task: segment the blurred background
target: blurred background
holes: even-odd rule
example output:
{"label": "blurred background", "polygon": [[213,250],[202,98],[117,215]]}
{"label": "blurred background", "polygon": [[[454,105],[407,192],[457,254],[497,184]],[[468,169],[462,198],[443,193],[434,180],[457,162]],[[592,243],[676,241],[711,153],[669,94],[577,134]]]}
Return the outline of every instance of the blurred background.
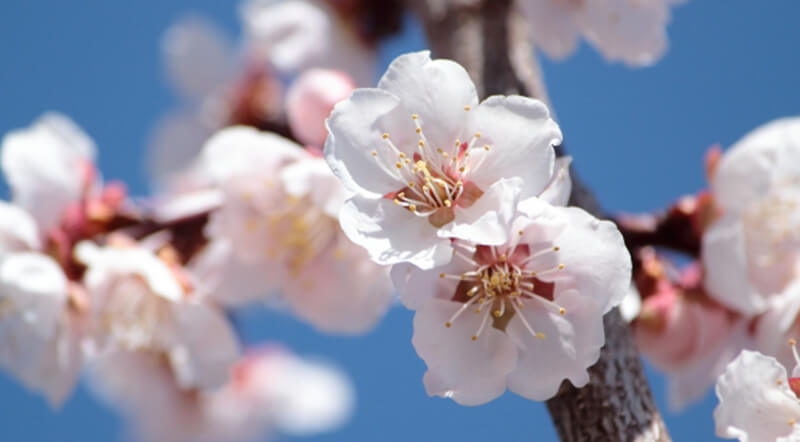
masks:
{"label": "blurred background", "polygon": [[[561,64],[542,59],[548,90],[577,171],[594,190],[607,210],[637,212],[660,209],[681,195],[704,187],[703,154],[714,142],[726,147],[757,126],[778,117],[800,114],[800,88],[798,84],[800,29],[800,2],[789,0],[754,2],[750,0],[690,1],[674,10],[668,33],[671,46],[666,56],[652,68],[634,69],[608,64],[584,43],[579,52]],[[240,31],[234,3],[205,0],[114,2],[99,0],[68,2],[32,0],[0,2],[0,133],[26,126],[45,110],[58,110],[71,116],[99,145],[99,165],[105,177],[123,180],[135,195],[148,194],[145,151],[153,125],[179,102],[166,81],[160,48],[161,36],[171,23],[187,14],[202,15],[223,27],[234,40]],[[320,357],[342,367],[353,378],[358,394],[356,415],[342,430],[312,438],[280,438],[289,441],[401,441],[414,440],[509,441],[557,441],[545,407],[510,394],[482,407],[467,408],[448,400],[427,397],[421,381],[425,367],[410,345],[412,313],[397,305],[371,335],[355,338],[323,336],[290,317],[253,308],[236,317],[246,342],[283,341],[300,355]],[[60,411],[50,410],[44,400],[25,391],[20,384],[0,374],[0,439],[10,441],[113,441],[123,439],[121,419],[94,401],[82,386]],[[714,440],[712,412],[717,400],[710,391],[703,401],[676,415],[666,409],[664,378],[648,367],[649,378],[674,440]],[[420,28],[409,18],[404,33],[382,46],[381,59],[384,66],[396,55],[426,47]]]}

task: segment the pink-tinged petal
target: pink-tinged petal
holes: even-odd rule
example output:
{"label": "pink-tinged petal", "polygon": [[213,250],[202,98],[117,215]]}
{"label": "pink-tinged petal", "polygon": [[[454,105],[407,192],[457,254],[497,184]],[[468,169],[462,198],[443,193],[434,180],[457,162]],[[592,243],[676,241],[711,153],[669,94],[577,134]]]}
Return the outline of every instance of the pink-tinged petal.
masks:
{"label": "pink-tinged petal", "polygon": [[323,2],[299,1],[294,0],[278,2],[259,0],[247,0],[242,6],[240,12],[249,46],[275,68],[283,73],[293,73],[315,67],[337,69],[350,73],[359,85],[370,86],[374,84],[376,63],[374,50],[358,39],[357,34],[335,14],[333,10]]}
{"label": "pink-tinged petal", "polygon": [[161,201],[157,201],[153,213],[153,217],[159,222],[165,223],[185,219],[213,211],[221,207],[224,201],[224,193],[215,188],[180,193],[174,196],[168,197]]}
{"label": "pink-tinged petal", "polygon": [[265,170],[277,169],[281,166],[305,157],[307,153],[298,145],[290,140],[269,132],[262,132],[250,127],[239,126],[224,129],[218,132],[205,144],[202,154],[202,159],[209,174],[218,184],[223,184],[235,178],[248,174],[264,174]]}
{"label": "pink-tinged petal", "polygon": [[625,0],[586,1],[583,22],[586,39],[601,52],[608,61],[621,60],[631,67],[650,66],[663,56],[668,46],[666,27],[669,21],[669,6],[663,1],[632,2]]}
{"label": "pink-tinged petal", "polygon": [[419,356],[426,362],[429,371],[425,376],[425,386],[429,395],[448,397],[463,405],[480,405],[500,396],[506,389],[506,376],[513,370],[517,360],[517,351],[510,339],[503,332],[487,325],[475,341],[471,337],[479,330],[483,316],[491,313],[475,314],[469,311],[458,317],[449,328],[444,325],[463,304],[445,300],[433,299],[417,310],[414,319],[414,334],[412,342]]}
{"label": "pink-tinged petal", "polygon": [[[384,165],[383,157],[391,154],[383,135],[388,130],[380,124],[380,119],[398,107],[400,99],[380,89],[356,89],[350,98],[337,104],[326,123],[329,133],[324,149],[324,155],[330,167],[348,190],[373,198],[378,198],[390,192],[400,190],[405,184],[393,167],[396,158],[385,162],[388,166]],[[415,134],[412,128],[409,133]]]}
{"label": "pink-tinged petal", "polygon": [[231,242],[220,238],[216,238],[210,242],[202,252],[194,257],[187,268],[195,285],[195,291],[198,296],[206,298],[227,307],[240,307],[253,302],[266,300],[277,288],[278,282],[271,277],[273,272],[265,272],[260,264],[248,264],[239,260]]}
{"label": "pink-tinged petal", "polygon": [[530,30],[536,48],[541,49],[550,57],[559,60],[564,59],[575,51],[580,34],[579,23],[580,6],[581,2],[576,2],[552,0],[536,1],[527,0],[516,3],[531,24]]}
{"label": "pink-tinged petal", "polygon": [[31,333],[46,339],[51,337],[55,331],[59,318],[62,314],[66,305],[67,291],[67,280],[59,265],[49,256],[34,252],[11,253],[0,261],[0,284],[2,288],[0,296],[3,311],[13,315],[14,321],[19,321],[18,327],[26,327],[25,333]]}
{"label": "pink-tinged petal", "polygon": [[32,127],[9,132],[2,140],[2,168],[12,192],[13,202],[21,206],[33,215],[42,231],[47,231],[57,224],[66,206],[78,200],[84,191],[91,168],[95,150],[93,142],[72,122],[61,114],[48,113],[36,121]]}
{"label": "pink-tinged petal", "polygon": [[425,270],[448,263],[452,257],[452,250],[449,239],[437,238],[436,231],[425,217],[419,217],[394,204],[392,200],[383,198],[375,200],[355,196],[346,202],[340,212],[340,223],[343,230],[350,240],[365,248],[376,264],[387,265],[403,262],[408,262]]}
{"label": "pink-tinged petal", "polygon": [[[631,282],[632,262],[621,234],[613,222],[599,220],[582,209],[573,207],[551,207],[550,209],[565,219],[566,228],[552,241],[559,251],[554,254],[564,267],[561,271],[566,277],[565,286],[576,290],[583,296],[589,297],[600,306],[603,314],[619,304],[627,293]],[[558,283],[555,290],[560,290]]]}
{"label": "pink-tinged petal", "polygon": [[702,240],[702,259],[705,271],[705,279],[704,284],[710,296],[714,298],[721,303],[745,314],[756,314],[762,312],[767,306],[766,301],[762,294],[758,293],[749,280],[748,263],[745,248],[745,241],[742,222],[732,216],[726,216],[716,221],[704,234]]}
{"label": "pink-tinged petal", "polygon": [[800,336],[800,322],[798,318],[800,314],[800,281],[795,281],[780,293],[770,299],[767,303],[768,307],[765,313],[757,319],[755,331],[755,339],[758,349],[766,354],[773,356],[783,365],[788,368],[794,368],[796,362],[794,358],[792,346],[788,344],[790,339],[798,340]]}
{"label": "pink-tinged petal", "polygon": [[348,98],[352,93],[355,87],[352,78],[345,72],[321,69],[312,69],[305,72],[293,82],[287,93],[286,102],[287,115],[292,132],[302,144],[320,147],[323,146],[327,135],[325,121],[337,103]]}
{"label": "pink-tinged petal", "polygon": [[173,344],[169,349],[168,356],[178,386],[184,389],[196,388],[212,389],[223,385],[228,379],[230,369],[239,357],[240,351],[236,333],[222,311],[201,303],[184,303],[172,306],[175,318]]}
{"label": "pink-tinged petal", "polygon": [[194,16],[184,18],[170,26],[164,35],[161,44],[168,77],[174,88],[188,98],[200,100],[224,84],[230,73],[229,69],[234,60],[234,51],[232,43],[221,29],[209,21],[201,17]]}
{"label": "pink-tinged petal", "polygon": [[572,159],[570,156],[556,158],[555,163],[554,172],[551,180],[538,197],[554,206],[566,206],[572,191],[572,182],[569,170]]}
{"label": "pink-tinged petal", "polygon": [[392,290],[387,268],[374,264],[364,249],[352,243],[340,232],[336,248],[330,252],[320,255],[306,266],[306,270],[296,277],[290,279],[283,289],[284,295],[292,311],[321,331],[329,333],[362,334],[372,329],[384,315],[393,301]]}
{"label": "pink-tinged petal", "polygon": [[469,178],[482,189],[486,189],[501,178],[508,177],[522,177],[524,184],[520,198],[524,199],[539,195],[553,177],[555,156],[553,146],[559,145],[562,140],[561,132],[557,124],[553,121],[545,104],[537,100],[519,96],[491,96],[481,103],[474,116],[473,129],[481,134],[480,143],[488,145],[491,150],[475,149],[469,158],[476,169],[469,172]]}
{"label": "pink-tinged petal", "polygon": [[437,235],[442,238],[457,238],[485,245],[501,245],[508,241],[512,222],[517,213],[517,205],[523,184],[522,178],[511,178],[509,179],[501,179],[488,188],[480,198],[467,208],[455,207],[455,220],[438,229]]}
{"label": "pink-tinged petal", "polygon": [[17,206],[0,200],[0,259],[8,253],[26,250],[38,250],[41,246],[41,242],[36,222],[28,212]]}
{"label": "pink-tinged petal", "polygon": [[581,387],[589,381],[588,368],[596,362],[599,357],[600,349],[605,343],[601,309],[590,299],[572,290],[560,294],[554,300],[557,305],[565,309],[565,314],[561,315],[557,309],[545,309],[538,301],[530,300],[519,310],[535,333],[542,333],[543,337],[535,336],[525,325],[521,318],[513,317],[509,323],[506,332],[519,348],[519,363],[508,379],[509,390],[532,400],[542,401],[554,396],[563,380],[568,379],[575,387]]}
{"label": "pink-tinged petal", "polygon": [[769,442],[776,441],[789,442],[800,437],[800,402],[789,386],[786,369],[773,358],[758,353],[745,350],[728,366],[717,382],[716,393],[720,402],[714,412],[716,434],[721,437],[734,438],[749,442]]}
{"label": "pink-tinged petal", "polygon": [[466,271],[471,270],[471,266],[460,259],[454,259],[449,263],[431,270],[421,270],[412,264],[402,263],[392,265],[391,274],[392,281],[398,293],[400,301],[409,309],[416,310],[420,308],[433,298],[448,300],[453,298],[460,280],[440,277],[443,275],[460,275]]}
{"label": "pink-tinged petal", "polygon": [[416,127],[411,118],[412,114],[416,115],[428,143],[437,148],[447,149],[458,139],[465,140],[473,134],[467,132],[469,124],[469,114],[465,113],[465,107],[475,107],[479,101],[475,86],[464,68],[454,61],[442,59],[432,60],[428,51],[400,55],[390,65],[378,84],[378,88],[386,91],[400,99],[400,105],[392,115],[396,125],[395,130],[387,130],[397,145],[415,144],[417,140]]}
{"label": "pink-tinged petal", "polygon": [[766,124],[752,131],[725,152],[717,167],[712,183],[712,189],[716,202],[722,209],[732,213],[740,213],[752,203],[766,196],[774,182],[789,177],[797,177],[800,173],[800,118],[784,118]]}
{"label": "pink-tinged petal", "polygon": [[281,172],[280,176],[287,194],[297,197],[309,195],[314,206],[322,209],[325,214],[336,219],[344,202],[350,195],[332,173],[326,161],[321,158],[308,156],[307,158],[285,167]]}

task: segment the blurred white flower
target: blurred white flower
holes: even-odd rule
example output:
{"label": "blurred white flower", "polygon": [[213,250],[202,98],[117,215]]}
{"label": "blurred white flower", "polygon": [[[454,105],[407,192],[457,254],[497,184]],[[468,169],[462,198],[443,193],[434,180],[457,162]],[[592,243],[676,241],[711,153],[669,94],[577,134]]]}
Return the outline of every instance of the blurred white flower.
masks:
{"label": "blurred white flower", "polygon": [[70,206],[83,201],[94,182],[94,143],[64,115],[49,113],[41,117],[29,128],[10,132],[2,140],[2,168],[12,193],[12,204],[0,201],[0,366],[18,378],[29,388],[44,394],[52,406],[60,406],[71,392],[78,378],[82,361],[79,345],[82,334],[82,315],[86,305],[79,288],[69,282],[61,265],[53,256],[60,258],[52,249],[49,236],[57,232]]}
{"label": "blurred white flower", "polygon": [[325,121],[337,103],[347,98],[352,92],[355,86],[351,77],[344,72],[322,69],[312,69],[303,73],[297,80],[293,82],[287,93],[286,107],[287,115],[292,132],[301,143],[310,146],[323,147],[327,135]]}
{"label": "blurred white flower", "polygon": [[631,262],[620,233],[613,223],[598,220],[581,209],[552,206],[546,201],[535,198],[523,204],[525,212],[505,231],[506,239],[502,244],[488,245],[460,240],[453,241],[454,258],[448,265],[424,271],[408,263],[394,265],[392,276],[404,304],[415,311],[413,345],[428,367],[424,380],[427,393],[451,398],[462,405],[478,405],[494,399],[508,389],[528,399],[545,400],[555,395],[563,380],[567,379],[578,388],[589,382],[588,367],[595,363],[605,342],[602,316],[620,303],[630,284]]}
{"label": "blurred white flower", "polygon": [[93,356],[99,359],[112,356],[117,352],[157,352],[165,355],[180,387],[184,389],[197,388],[211,388],[222,384],[227,376],[228,370],[239,354],[238,342],[234,331],[221,310],[196,297],[183,285],[167,264],[150,251],[133,245],[111,245],[101,248],[88,241],[79,244],[75,251],[77,259],[88,267],[83,279],[91,305],[90,330]]}
{"label": "blurred white flower", "polygon": [[785,291],[797,278],[800,253],[800,118],[788,118],[775,121],[761,127],[746,136],[723,155],[712,178],[712,191],[715,203],[721,212],[721,217],[712,224],[703,236],[702,258],[706,273],[705,283],[710,295],[731,308],[748,315],[765,312],[772,297]]}
{"label": "blurred white flower", "polygon": [[340,228],[337,217],[347,195],[323,159],[276,135],[242,127],[224,129],[208,142],[203,152],[206,169],[224,195],[221,207],[212,213],[206,231],[211,241],[205,253],[193,265],[195,273],[208,283],[213,296],[228,304],[261,298],[270,291],[279,291],[294,313],[325,332],[358,333],[372,328],[391,303],[391,288],[387,269],[373,264],[363,250],[349,241]]}
{"label": "blurred white flower", "polygon": [[518,0],[517,4],[530,23],[534,44],[552,58],[562,59],[574,53],[581,35],[609,61],[621,61],[630,66],[645,66],[653,64],[661,58],[666,51],[668,44],[666,29],[670,19],[670,8],[683,0]]}
{"label": "blurred white flower", "polygon": [[[475,88],[466,71],[457,63],[447,60],[431,60],[427,51],[400,56],[392,63],[375,89],[357,89],[350,98],[338,104],[327,121],[329,132],[325,147],[325,156],[330,166],[346,188],[355,195],[347,201],[340,214],[341,225],[351,240],[367,249],[372,259],[381,264],[409,262],[426,269],[445,264],[452,258],[451,238],[460,238],[486,245],[503,244],[510,213],[497,212],[504,198],[523,199],[538,195],[553,178],[555,157],[553,146],[561,142],[561,132],[542,102],[518,96],[493,96],[479,104]],[[500,179],[524,176],[515,192],[504,192]]]}
{"label": "blurred white flower", "polygon": [[717,436],[726,438],[737,439],[743,442],[788,442],[800,440],[800,401],[796,393],[800,390],[800,382],[796,365],[791,378],[788,377],[786,368],[773,358],[758,353],[745,350],[729,365],[717,381],[716,392],[719,402],[714,414]]}
{"label": "blurred white flower", "polygon": [[176,383],[166,359],[157,353],[119,353],[95,366],[92,375],[94,390],[113,406],[120,408],[131,421],[132,431],[142,439],[152,442],[241,442],[261,440],[277,431],[290,434],[307,435],[334,430],[346,422],[352,413],[354,396],[350,382],[341,372],[331,367],[303,359],[277,348],[263,348],[251,352],[236,363],[226,384],[220,388],[212,390],[182,390]]}

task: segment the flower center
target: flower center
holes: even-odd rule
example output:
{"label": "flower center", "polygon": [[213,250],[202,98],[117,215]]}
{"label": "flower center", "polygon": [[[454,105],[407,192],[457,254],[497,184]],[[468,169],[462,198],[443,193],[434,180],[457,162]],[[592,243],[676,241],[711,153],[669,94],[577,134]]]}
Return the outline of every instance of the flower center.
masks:
{"label": "flower center", "polygon": [[483,193],[479,188],[468,180],[468,172],[475,169],[482,160],[472,162],[469,153],[475,149],[491,150],[490,146],[476,147],[481,134],[476,132],[466,143],[456,139],[451,146],[433,146],[425,136],[418,117],[415,113],[412,117],[416,127],[415,131],[419,139],[413,153],[409,154],[399,149],[392,141],[388,133],[383,134],[383,138],[386,142],[386,148],[373,150],[372,154],[382,169],[403,184],[398,191],[389,193],[384,197],[393,199],[395,203],[417,216],[428,217],[429,222],[436,227],[440,227],[450,222],[454,217],[453,207],[457,205],[464,207],[470,207]]}
{"label": "flower center", "polygon": [[440,278],[460,280],[452,300],[463,304],[444,325],[449,328],[462,314],[471,309],[476,314],[483,315],[479,328],[472,336],[473,341],[477,340],[492,318],[492,327],[503,331],[513,317],[518,317],[530,334],[540,339],[545,339],[544,333],[536,331],[522,313],[528,302],[535,304],[531,308],[543,308],[564,315],[567,311],[553,301],[555,283],[545,281],[539,278],[550,279],[566,267],[562,264],[548,265],[541,262],[554,260],[561,248],[554,246],[548,246],[531,254],[529,245],[499,246],[478,246],[474,248],[457,241],[453,243],[456,256],[473,266],[473,270],[467,271],[459,275],[440,273]]}

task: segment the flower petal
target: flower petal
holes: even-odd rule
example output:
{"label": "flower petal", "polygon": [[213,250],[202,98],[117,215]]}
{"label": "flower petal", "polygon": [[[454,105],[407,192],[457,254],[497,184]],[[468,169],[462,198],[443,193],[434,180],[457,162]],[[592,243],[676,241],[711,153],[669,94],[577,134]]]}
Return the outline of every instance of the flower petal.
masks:
{"label": "flower petal", "polygon": [[463,405],[479,405],[500,396],[506,389],[505,376],[514,369],[517,359],[517,350],[505,334],[489,325],[483,331],[475,341],[471,338],[477,331],[483,316],[467,312],[457,318],[448,329],[444,324],[463,304],[445,300],[433,299],[417,310],[414,319],[414,334],[412,342],[418,354],[427,364],[429,371],[425,376],[425,385],[429,395],[448,397]]}
{"label": "flower petal", "polygon": [[35,250],[40,249],[41,243],[36,223],[32,216],[28,212],[17,206],[0,200],[0,258],[11,252],[27,250]]}
{"label": "flower petal", "polygon": [[387,130],[396,143],[415,145],[417,140],[412,114],[417,115],[427,142],[436,148],[448,148],[458,139],[464,140],[472,134],[465,132],[468,128],[469,119],[464,106],[475,107],[478,101],[476,89],[466,70],[456,62],[444,59],[431,60],[429,50],[401,55],[396,58],[389,66],[379,82],[378,87],[399,98],[401,103],[392,115],[392,119],[397,121],[397,127],[391,131]]}
{"label": "flower petal", "polygon": [[530,29],[536,48],[542,49],[550,58],[561,60],[575,52],[580,34],[579,23],[579,10],[570,2],[547,0],[543,1],[523,1],[516,3],[531,24]]}
{"label": "flower petal", "polygon": [[426,304],[429,299],[436,298],[446,300],[450,300],[456,292],[459,281],[441,277],[442,273],[453,275],[459,275],[472,268],[463,259],[453,259],[450,263],[430,270],[421,270],[416,266],[406,263],[399,263],[392,266],[391,273],[392,281],[398,293],[400,301],[409,309],[416,310]]}
{"label": "flower petal", "polygon": [[448,263],[453,255],[449,239],[437,238],[436,231],[425,217],[418,217],[395,205],[392,200],[383,198],[375,200],[354,196],[344,204],[339,214],[341,227],[350,240],[365,248],[376,263],[386,265],[402,262],[409,262],[423,269],[428,269]]}
{"label": "flower petal", "polygon": [[54,113],[48,113],[39,118],[31,128],[12,131],[2,139],[2,168],[11,189],[14,202],[30,212],[36,220],[42,231],[47,231],[57,224],[66,206],[78,200],[81,196],[87,181],[87,174],[91,172],[95,149],[94,143],[84,132],[65,116]]}
{"label": "flower petal", "polygon": [[751,442],[784,441],[794,440],[800,433],[799,425],[794,423],[800,416],[800,402],[791,390],[788,384],[786,369],[773,358],[754,352],[744,350],[727,368],[717,381],[716,392],[720,402],[714,412],[717,436],[733,438]]}
{"label": "flower petal", "polygon": [[556,158],[555,163],[554,172],[551,180],[538,197],[554,206],[566,206],[572,191],[572,182],[569,170],[572,159],[570,156]]}
{"label": "flower petal", "polygon": [[373,198],[378,198],[389,192],[396,191],[405,185],[404,181],[393,171],[383,168],[379,162],[388,148],[382,136],[386,131],[379,121],[382,117],[396,108],[399,102],[398,98],[379,89],[356,89],[350,98],[337,104],[326,123],[329,133],[324,149],[324,155],[334,173],[348,190]]}
{"label": "flower petal", "polygon": [[528,330],[520,318],[515,317],[509,322],[506,332],[519,348],[519,362],[516,368],[508,377],[509,389],[526,398],[539,401],[548,399],[555,395],[564,379],[568,379],[574,386],[579,388],[589,382],[588,368],[598,360],[601,348],[605,343],[601,309],[592,299],[581,295],[574,291],[566,291],[555,297],[555,303],[565,309],[565,315],[551,309],[545,309],[535,301],[528,301],[520,311],[535,332],[544,334],[544,338],[537,337]]}
{"label": "flower petal", "polygon": [[716,221],[704,234],[702,240],[702,259],[705,271],[705,277],[704,284],[709,295],[723,304],[746,314],[754,314],[762,312],[767,306],[764,297],[755,290],[748,277],[748,266],[745,248],[743,227],[741,222],[733,216],[726,216]]}
{"label": "flower petal", "polygon": [[546,105],[537,100],[519,96],[491,96],[481,103],[474,117],[473,129],[481,133],[481,142],[490,146],[490,150],[474,149],[470,159],[472,164],[477,164],[474,170],[469,172],[469,179],[475,182],[480,188],[485,189],[503,177],[522,177],[524,184],[520,198],[524,199],[539,195],[551,180],[554,172],[555,153],[553,147],[560,144],[562,140],[561,132],[557,124],[551,119]]}

